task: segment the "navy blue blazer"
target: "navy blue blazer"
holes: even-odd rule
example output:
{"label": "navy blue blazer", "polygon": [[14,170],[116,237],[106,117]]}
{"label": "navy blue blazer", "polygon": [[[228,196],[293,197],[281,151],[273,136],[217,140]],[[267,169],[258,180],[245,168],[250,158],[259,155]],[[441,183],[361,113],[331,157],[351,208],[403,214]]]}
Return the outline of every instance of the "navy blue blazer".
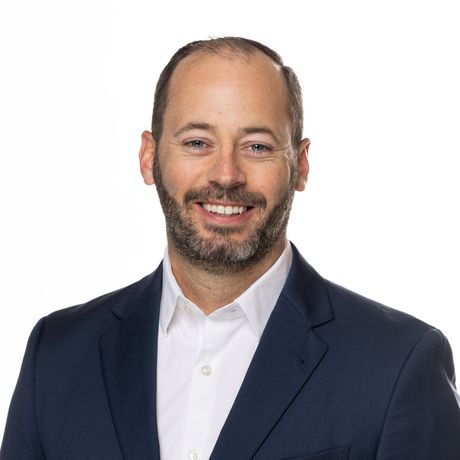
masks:
{"label": "navy blue blazer", "polygon": [[[436,329],[408,315],[380,305],[325,280],[308,265],[294,248],[293,264],[288,279],[267,325],[241,388],[212,453],[212,460],[339,460],[349,459],[460,460],[460,410],[454,386],[454,372],[451,351],[446,338]],[[161,265],[154,273],[128,287],[78,306],[56,312],[38,322],[30,337],[19,379],[12,401],[0,455],[2,460],[159,460],[159,446],[156,423],[156,362],[158,322],[162,283]]]}

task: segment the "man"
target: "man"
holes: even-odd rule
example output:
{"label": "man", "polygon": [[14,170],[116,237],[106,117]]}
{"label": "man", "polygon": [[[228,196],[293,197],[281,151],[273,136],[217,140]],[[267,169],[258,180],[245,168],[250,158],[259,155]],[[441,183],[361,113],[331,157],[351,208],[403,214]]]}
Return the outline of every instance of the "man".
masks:
{"label": "man", "polygon": [[297,77],[273,51],[258,43],[240,38],[224,38],[192,43],[177,51],[158,79],[151,132],[143,132],[139,163],[145,183],[156,185],[166,220],[168,245],[163,262],[155,272],[131,286],[81,305],[54,313],[39,322],[32,333],[11,405],[0,460],[125,459],[263,459],[334,460],[343,459],[429,459],[452,460],[460,458],[460,410],[455,389],[452,357],[448,342],[439,331],[416,319],[366,299],[322,279],[286,239],[286,228],[295,190],[303,191],[308,175],[308,139],[302,139],[302,103]]}

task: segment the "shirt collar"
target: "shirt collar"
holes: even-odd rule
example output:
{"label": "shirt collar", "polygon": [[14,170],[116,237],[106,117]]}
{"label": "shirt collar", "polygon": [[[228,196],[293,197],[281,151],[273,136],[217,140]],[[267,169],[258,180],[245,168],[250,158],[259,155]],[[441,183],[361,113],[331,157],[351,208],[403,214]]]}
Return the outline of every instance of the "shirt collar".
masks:
{"label": "shirt collar", "polygon": [[168,247],[166,247],[163,260],[163,277],[162,294],[160,310],[160,325],[162,333],[166,335],[170,323],[173,317],[176,307],[180,299],[184,297],[180,288],[172,272],[172,270],[168,252]]}
{"label": "shirt collar", "polygon": [[[291,244],[287,241],[284,251],[270,268],[233,302],[216,310],[208,317],[215,319],[230,319],[234,317],[246,316],[255,334],[260,338],[286,281],[292,262],[292,251]],[[160,312],[160,326],[163,334],[167,334],[168,328],[173,318],[176,308],[182,308],[195,315],[204,316],[200,309],[184,296],[172,272],[168,251],[166,247],[163,262],[163,285]]]}
{"label": "shirt collar", "polygon": [[272,266],[245,291],[235,300],[241,307],[245,313],[253,329],[260,339],[271,314],[280,295],[288,276],[292,261],[292,250],[290,242],[287,241],[284,251]]}

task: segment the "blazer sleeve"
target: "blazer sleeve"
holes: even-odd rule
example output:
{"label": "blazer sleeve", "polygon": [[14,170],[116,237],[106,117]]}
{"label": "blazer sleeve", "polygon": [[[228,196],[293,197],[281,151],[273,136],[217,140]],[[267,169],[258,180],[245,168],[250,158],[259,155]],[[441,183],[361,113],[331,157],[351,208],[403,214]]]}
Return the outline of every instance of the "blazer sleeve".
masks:
{"label": "blazer sleeve", "polygon": [[37,324],[30,335],[17,384],[13,395],[8,414],[4,436],[0,452],[0,460],[44,460],[45,458],[41,446],[36,422],[35,409],[35,381],[38,377],[35,369],[36,353],[44,321],[42,318]]}
{"label": "blazer sleeve", "polygon": [[401,371],[394,389],[392,398],[388,408],[376,459],[381,460],[411,459],[424,460],[460,460],[460,400],[455,388],[455,375],[451,349],[447,340],[441,332],[433,328],[425,333],[412,350]]}

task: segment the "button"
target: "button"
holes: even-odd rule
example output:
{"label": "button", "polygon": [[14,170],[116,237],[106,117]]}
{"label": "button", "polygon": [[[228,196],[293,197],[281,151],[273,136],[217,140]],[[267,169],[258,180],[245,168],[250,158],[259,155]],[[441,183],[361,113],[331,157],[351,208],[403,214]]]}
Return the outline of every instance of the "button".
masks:
{"label": "button", "polygon": [[188,455],[190,460],[199,460],[200,456],[198,451],[196,450],[191,450]]}
{"label": "button", "polygon": [[190,307],[189,306],[185,306],[184,309],[185,313],[190,314],[192,311]]}
{"label": "button", "polygon": [[211,367],[207,365],[203,365],[205,366],[202,366],[201,371],[204,376],[208,376],[211,375],[212,371]]}

